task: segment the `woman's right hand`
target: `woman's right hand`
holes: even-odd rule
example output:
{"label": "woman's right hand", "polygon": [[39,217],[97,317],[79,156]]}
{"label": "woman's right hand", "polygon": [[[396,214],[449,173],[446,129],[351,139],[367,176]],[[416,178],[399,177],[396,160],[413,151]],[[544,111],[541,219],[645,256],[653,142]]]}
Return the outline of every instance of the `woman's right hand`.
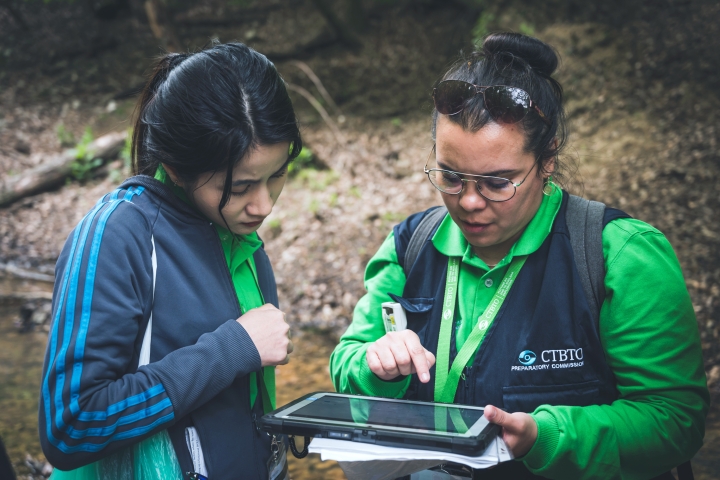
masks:
{"label": "woman's right hand", "polygon": [[368,346],[366,352],[366,357],[369,368],[376,375],[383,380],[391,380],[401,375],[408,375],[417,373],[421,383],[427,383],[430,379],[429,369],[435,364],[435,356],[421,345],[418,335],[413,330],[404,330],[397,332],[390,332]]}
{"label": "woman's right hand", "polygon": [[293,350],[293,345],[288,336],[289,325],[285,322],[285,313],[270,304],[266,304],[260,307],[250,310],[236,320],[246,331],[257,348],[263,367],[268,366],[283,365],[289,363],[289,355]]}

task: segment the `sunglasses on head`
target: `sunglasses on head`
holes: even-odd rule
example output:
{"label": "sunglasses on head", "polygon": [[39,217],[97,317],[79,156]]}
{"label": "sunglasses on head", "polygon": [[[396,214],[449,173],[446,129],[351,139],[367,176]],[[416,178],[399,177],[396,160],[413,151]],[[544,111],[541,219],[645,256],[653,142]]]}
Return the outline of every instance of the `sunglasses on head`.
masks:
{"label": "sunglasses on head", "polygon": [[522,120],[531,109],[536,111],[544,123],[551,125],[550,121],[533,101],[527,92],[519,88],[501,85],[491,86],[480,86],[458,80],[446,80],[439,83],[432,94],[436,110],[440,113],[446,115],[455,115],[464,109],[466,102],[475,96],[482,94],[485,106],[489,114],[495,121],[508,124],[513,124]]}

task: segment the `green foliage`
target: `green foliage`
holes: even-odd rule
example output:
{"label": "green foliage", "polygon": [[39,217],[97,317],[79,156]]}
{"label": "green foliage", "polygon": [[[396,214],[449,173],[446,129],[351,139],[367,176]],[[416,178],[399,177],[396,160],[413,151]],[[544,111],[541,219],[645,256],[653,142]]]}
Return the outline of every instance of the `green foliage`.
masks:
{"label": "green foliage", "polygon": [[320,204],[318,200],[314,198],[310,203],[308,209],[313,215],[317,215],[318,212],[320,208]]}
{"label": "green foliage", "polygon": [[312,168],[307,168],[300,171],[297,176],[297,180],[298,180],[306,184],[311,190],[318,191],[323,191],[340,177],[336,172],[331,170],[319,171]]}
{"label": "green foliage", "polygon": [[85,131],[80,141],[75,148],[75,160],[71,165],[71,170],[70,175],[78,181],[84,181],[88,179],[91,171],[102,164],[102,160],[94,157],[94,153],[88,148],[94,139],[90,126]]}
{"label": "green foliage", "polygon": [[333,171],[328,171],[326,166],[316,157],[310,149],[304,147],[298,156],[288,165],[288,175],[308,185],[310,189],[319,191],[323,190],[337,179],[338,175]]}
{"label": "green foliage", "polygon": [[357,186],[351,186],[348,191],[349,194],[357,198],[361,198],[362,196],[360,190]]}
{"label": "green foliage", "polygon": [[396,117],[391,119],[391,124],[396,127],[400,127],[402,125],[402,121],[400,118]]}
{"label": "green foliage", "polygon": [[531,36],[535,36],[535,29],[533,25],[524,21],[520,23],[519,28],[520,33]]}
{"label": "green foliage", "polygon": [[320,171],[328,170],[328,165],[321,159],[315,155],[313,151],[306,147],[303,147],[298,156],[288,165],[288,172],[290,177],[297,177],[303,171],[307,170]]}
{"label": "green foliage", "polygon": [[472,32],[473,38],[474,43],[478,45],[482,43],[483,39],[490,33],[490,26],[495,18],[495,14],[485,11],[480,16],[477,20]]}
{"label": "green foliage", "polygon": [[76,142],[73,133],[66,129],[63,123],[60,123],[56,129],[56,133],[62,147],[69,148],[75,146]]}
{"label": "green foliage", "polygon": [[301,170],[312,167],[315,163],[315,158],[312,151],[309,148],[303,147],[299,155],[289,164],[288,168],[288,172],[289,176],[293,177],[297,175]]}

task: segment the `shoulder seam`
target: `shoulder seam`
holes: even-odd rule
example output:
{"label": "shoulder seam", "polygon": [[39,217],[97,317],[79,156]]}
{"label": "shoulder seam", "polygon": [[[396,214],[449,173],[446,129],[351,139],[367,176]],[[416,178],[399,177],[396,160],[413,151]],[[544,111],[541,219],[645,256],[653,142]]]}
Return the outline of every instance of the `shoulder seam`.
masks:
{"label": "shoulder seam", "polygon": [[661,232],[657,230],[653,231],[629,232],[623,229],[625,231],[631,235],[624,241],[622,246],[611,261],[610,258],[607,264],[607,269],[609,270],[621,255],[625,249],[636,237],[649,235],[652,236],[659,236],[665,238],[665,235]]}

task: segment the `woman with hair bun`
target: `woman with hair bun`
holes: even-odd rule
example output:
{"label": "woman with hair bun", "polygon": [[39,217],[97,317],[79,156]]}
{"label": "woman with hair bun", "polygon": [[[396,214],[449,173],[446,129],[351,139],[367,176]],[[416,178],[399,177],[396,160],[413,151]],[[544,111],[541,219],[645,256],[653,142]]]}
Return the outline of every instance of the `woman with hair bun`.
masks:
{"label": "woman with hair bun", "polygon": [[140,99],[132,146],[135,175],[99,201],[70,234],[57,262],[52,325],[44,366],[39,411],[41,445],[48,460],[56,467],[53,480],[136,479],[282,479],[288,476],[284,442],[259,430],[256,418],[275,407],[274,366],[288,363],[292,348],[284,313],[279,310],[273,272],[256,231],[273,208],[284,186],[288,165],[303,148],[294,111],[283,81],[273,64],[264,56],[241,43],[219,44],[192,54],[169,54],[160,59]]}
{"label": "woman with hair bun", "polygon": [[[673,478],[670,469],[677,467],[682,479],[688,473],[688,462],[701,446],[709,400],[695,315],[677,258],[662,232],[620,211],[576,197],[561,189],[564,168],[560,156],[567,137],[561,85],[551,76],[559,63],[555,50],[538,39],[514,33],[488,35],[480,51],[454,64],[433,90],[434,106],[431,132],[435,144],[424,168],[430,182],[441,194],[445,206],[416,213],[395,227],[365,269],[367,294],[356,305],[353,321],[331,357],[331,374],[338,392],[484,406],[486,419],[502,427],[502,436],[518,461],[503,463],[492,469],[471,472],[445,465],[444,471],[477,479],[628,479]],[[407,313],[408,330],[386,333],[381,316],[381,302],[399,302]]]}

